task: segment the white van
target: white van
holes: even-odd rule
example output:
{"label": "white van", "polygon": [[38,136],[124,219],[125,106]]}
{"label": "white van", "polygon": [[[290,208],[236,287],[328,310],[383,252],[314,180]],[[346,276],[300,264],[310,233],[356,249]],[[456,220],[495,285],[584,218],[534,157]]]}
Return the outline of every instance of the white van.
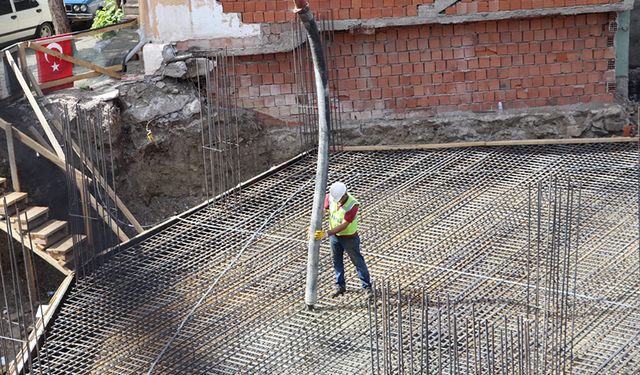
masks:
{"label": "white van", "polygon": [[54,34],[54,30],[52,22],[52,18],[47,0],[0,0],[0,44],[6,44],[10,42],[22,39],[37,37],[35,38],[50,36]]}

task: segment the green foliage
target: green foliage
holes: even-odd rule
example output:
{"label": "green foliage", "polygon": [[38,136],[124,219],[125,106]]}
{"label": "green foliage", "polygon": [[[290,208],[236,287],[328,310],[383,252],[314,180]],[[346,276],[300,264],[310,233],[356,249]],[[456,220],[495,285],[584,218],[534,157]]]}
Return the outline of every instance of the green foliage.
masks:
{"label": "green foliage", "polygon": [[106,0],[105,5],[103,9],[97,11],[92,24],[91,28],[94,29],[103,27],[115,24],[121,22],[124,15],[122,9],[117,6],[115,0]]}

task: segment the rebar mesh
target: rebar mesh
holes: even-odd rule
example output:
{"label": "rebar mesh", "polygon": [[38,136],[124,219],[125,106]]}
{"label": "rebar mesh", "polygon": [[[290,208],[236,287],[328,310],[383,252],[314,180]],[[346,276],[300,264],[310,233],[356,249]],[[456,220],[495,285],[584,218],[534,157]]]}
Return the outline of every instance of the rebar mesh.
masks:
{"label": "rebar mesh", "polygon": [[[329,296],[333,282],[330,250],[325,242],[321,249],[319,302],[314,312],[304,310],[307,227],[314,175],[313,158],[302,158],[243,188],[242,204],[233,209],[215,202],[185,214],[115,252],[95,272],[77,280],[50,329],[34,370],[55,373],[145,373],[206,289],[216,283],[203,304],[196,309],[154,369],[155,373],[327,373],[371,373],[374,368],[368,299],[359,289],[354,269],[347,265],[347,294],[335,300]],[[342,152],[331,155],[330,180],[342,179],[362,204],[360,228],[363,252],[374,280],[392,280],[403,289],[424,288],[429,293],[472,302],[474,320],[497,322],[509,316],[510,332],[526,332],[527,292],[536,281],[527,278],[531,268],[527,261],[530,221],[530,186],[552,179],[566,179],[580,187],[580,225],[575,285],[573,373],[637,373],[640,359],[640,279],[638,239],[638,152],[635,144],[609,144],[498,147],[390,152]],[[471,304],[455,307],[458,313],[471,310]],[[442,373],[451,373],[447,364]],[[504,340],[518,340],[507,335]]]}
{"label": "rebar mesh", "polygon": [[[64,258],[66,267],[73,269],[79,277],[95,268],[95,257],[100,251],[118,245],[120,235],[124,233],[121,227],[129,229],[127,235],[134,233],[130,224],[122,216],[115,201],[108,192],[107,187],[116,195],[114,160],[112,146],[111,129],[99,110],[93,119],[87,111],[78,106],[74,110],[65,106],[60,109],[60,115],[56,120],[63,137],[65,150],[70,150],[65,161],[65,171],[67,188],[68,218],[69,233],[73,235],[74,250]],[[86,235],[86,241],[82,240],[81,235]],[[75,113],[75,119],[71,119],[71,113]]]}
{"label": "rebar mesh", "polygon": [[[268,136],[258,141],[258,145],[240,139],[257,130],[248,130],[244,117],[254,112],[243,109],[239,97],[239,90],[242,86],[241,80],[246,77],[238,72],[243,63],[227,50],[196,52],[201,58],[196,65],[199,72],[207,72],[193,81],[198,90],[200,106],[200,115],[203,159],[203,183],[207,199],[238,186],[251,167],[258,172],[259,145],[272,143]],[[284,122],[299,129],[299,152],[309,152],[317,148],[318,140],[318,108],[312,58],[306,31],[297,19],[289,24],[295,47],[292,52],[291,71],[285,73],[283,79],[287,87],[285,91],[295,96],[295,106]],[[330,146],[332,150],[342,150],[342,109],[338,99],[340,93],[338,85],[336,48],[332,14],[331,10],[317,14],[328,68],[328,79],[330,91]],[[241,199],[240,189],[233,189],[228,197],[231,201]],[[269,114],[262,114],[265,118],[269,118]]]}

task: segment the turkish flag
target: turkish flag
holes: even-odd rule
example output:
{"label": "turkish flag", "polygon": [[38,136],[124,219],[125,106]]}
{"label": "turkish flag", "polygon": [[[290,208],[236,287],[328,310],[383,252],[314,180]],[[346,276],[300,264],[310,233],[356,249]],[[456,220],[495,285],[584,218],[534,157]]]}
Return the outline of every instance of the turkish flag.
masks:
{"label": "turkish flag", "polygon": [[[49,82],[68,77],[73,76],[73,63],[61,59],[36,50],[36,58],[40,83]],[[48,43],[47,40],[53,38],[58,39],[61,37],[68,36],[71,34],[64,34],[51,37],[42,38],[35,40],[42,46],[68,56],[73,56],[72,43],[71,39]],[[53,87],[43,90],[43,92],[49,92],[65,88],[73,87],[73,81],[65,84]]]}

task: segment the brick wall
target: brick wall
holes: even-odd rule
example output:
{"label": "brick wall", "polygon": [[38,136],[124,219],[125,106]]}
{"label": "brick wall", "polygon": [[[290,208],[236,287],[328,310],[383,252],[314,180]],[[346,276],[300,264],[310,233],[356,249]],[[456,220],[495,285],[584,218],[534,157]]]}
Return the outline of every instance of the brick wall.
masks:
{"label": "brick wall", "polygon": [[[506,109],[585,102],[610,102],[614,99],[611,87],[615,82],[612,34],[608,28],[610,14],[596,14],[479,22],[451,25],[427,25],[379,29],[372,35],[361,35],[344,32],[336,34],[334,47],[336,84],[345,119],[364,119],[383,116],[402,117],[409,112],[434,112],[495,110],[500,100]],[[243,56],[237,69],[240,104],[285,121],[294,121],[298,110],[293,73],[293,53]]]}
{"label": "brick wall", "polygon": [[[418,6],[435,4],[435,0],[318,0],[312,2],[314,14],[320,14],[325,11],[332,10],[332,18],[336,20],[357,19],[372,19],[376,18],[418,16]],[[621,3],[624,0],[462,0],[445,10],[446,15],[530,9],[553,8]],[[294,8],[292,0],[268,0],[264,1],[246,0],[221,0],[225,13],[239,13],[244,23],[266,23],[281,22],[293,20],[295,16],[290,10]]]}
{"label": "brick wall", "polygon": [[[336,20],[345,19],[366,19],[388,17],[396,17],[417,16],[417,5],[432,4],[435,0],[321,0],[313,2],[313,13],[321,13],[328,10],[333,10],[332,18]],[[224,12],[240,13],[244,23],[281,22],[292,20],[295,16],[291,11],[294,7],[293,0],[268,0],[264,1],[246,0],[222,0]]]}

